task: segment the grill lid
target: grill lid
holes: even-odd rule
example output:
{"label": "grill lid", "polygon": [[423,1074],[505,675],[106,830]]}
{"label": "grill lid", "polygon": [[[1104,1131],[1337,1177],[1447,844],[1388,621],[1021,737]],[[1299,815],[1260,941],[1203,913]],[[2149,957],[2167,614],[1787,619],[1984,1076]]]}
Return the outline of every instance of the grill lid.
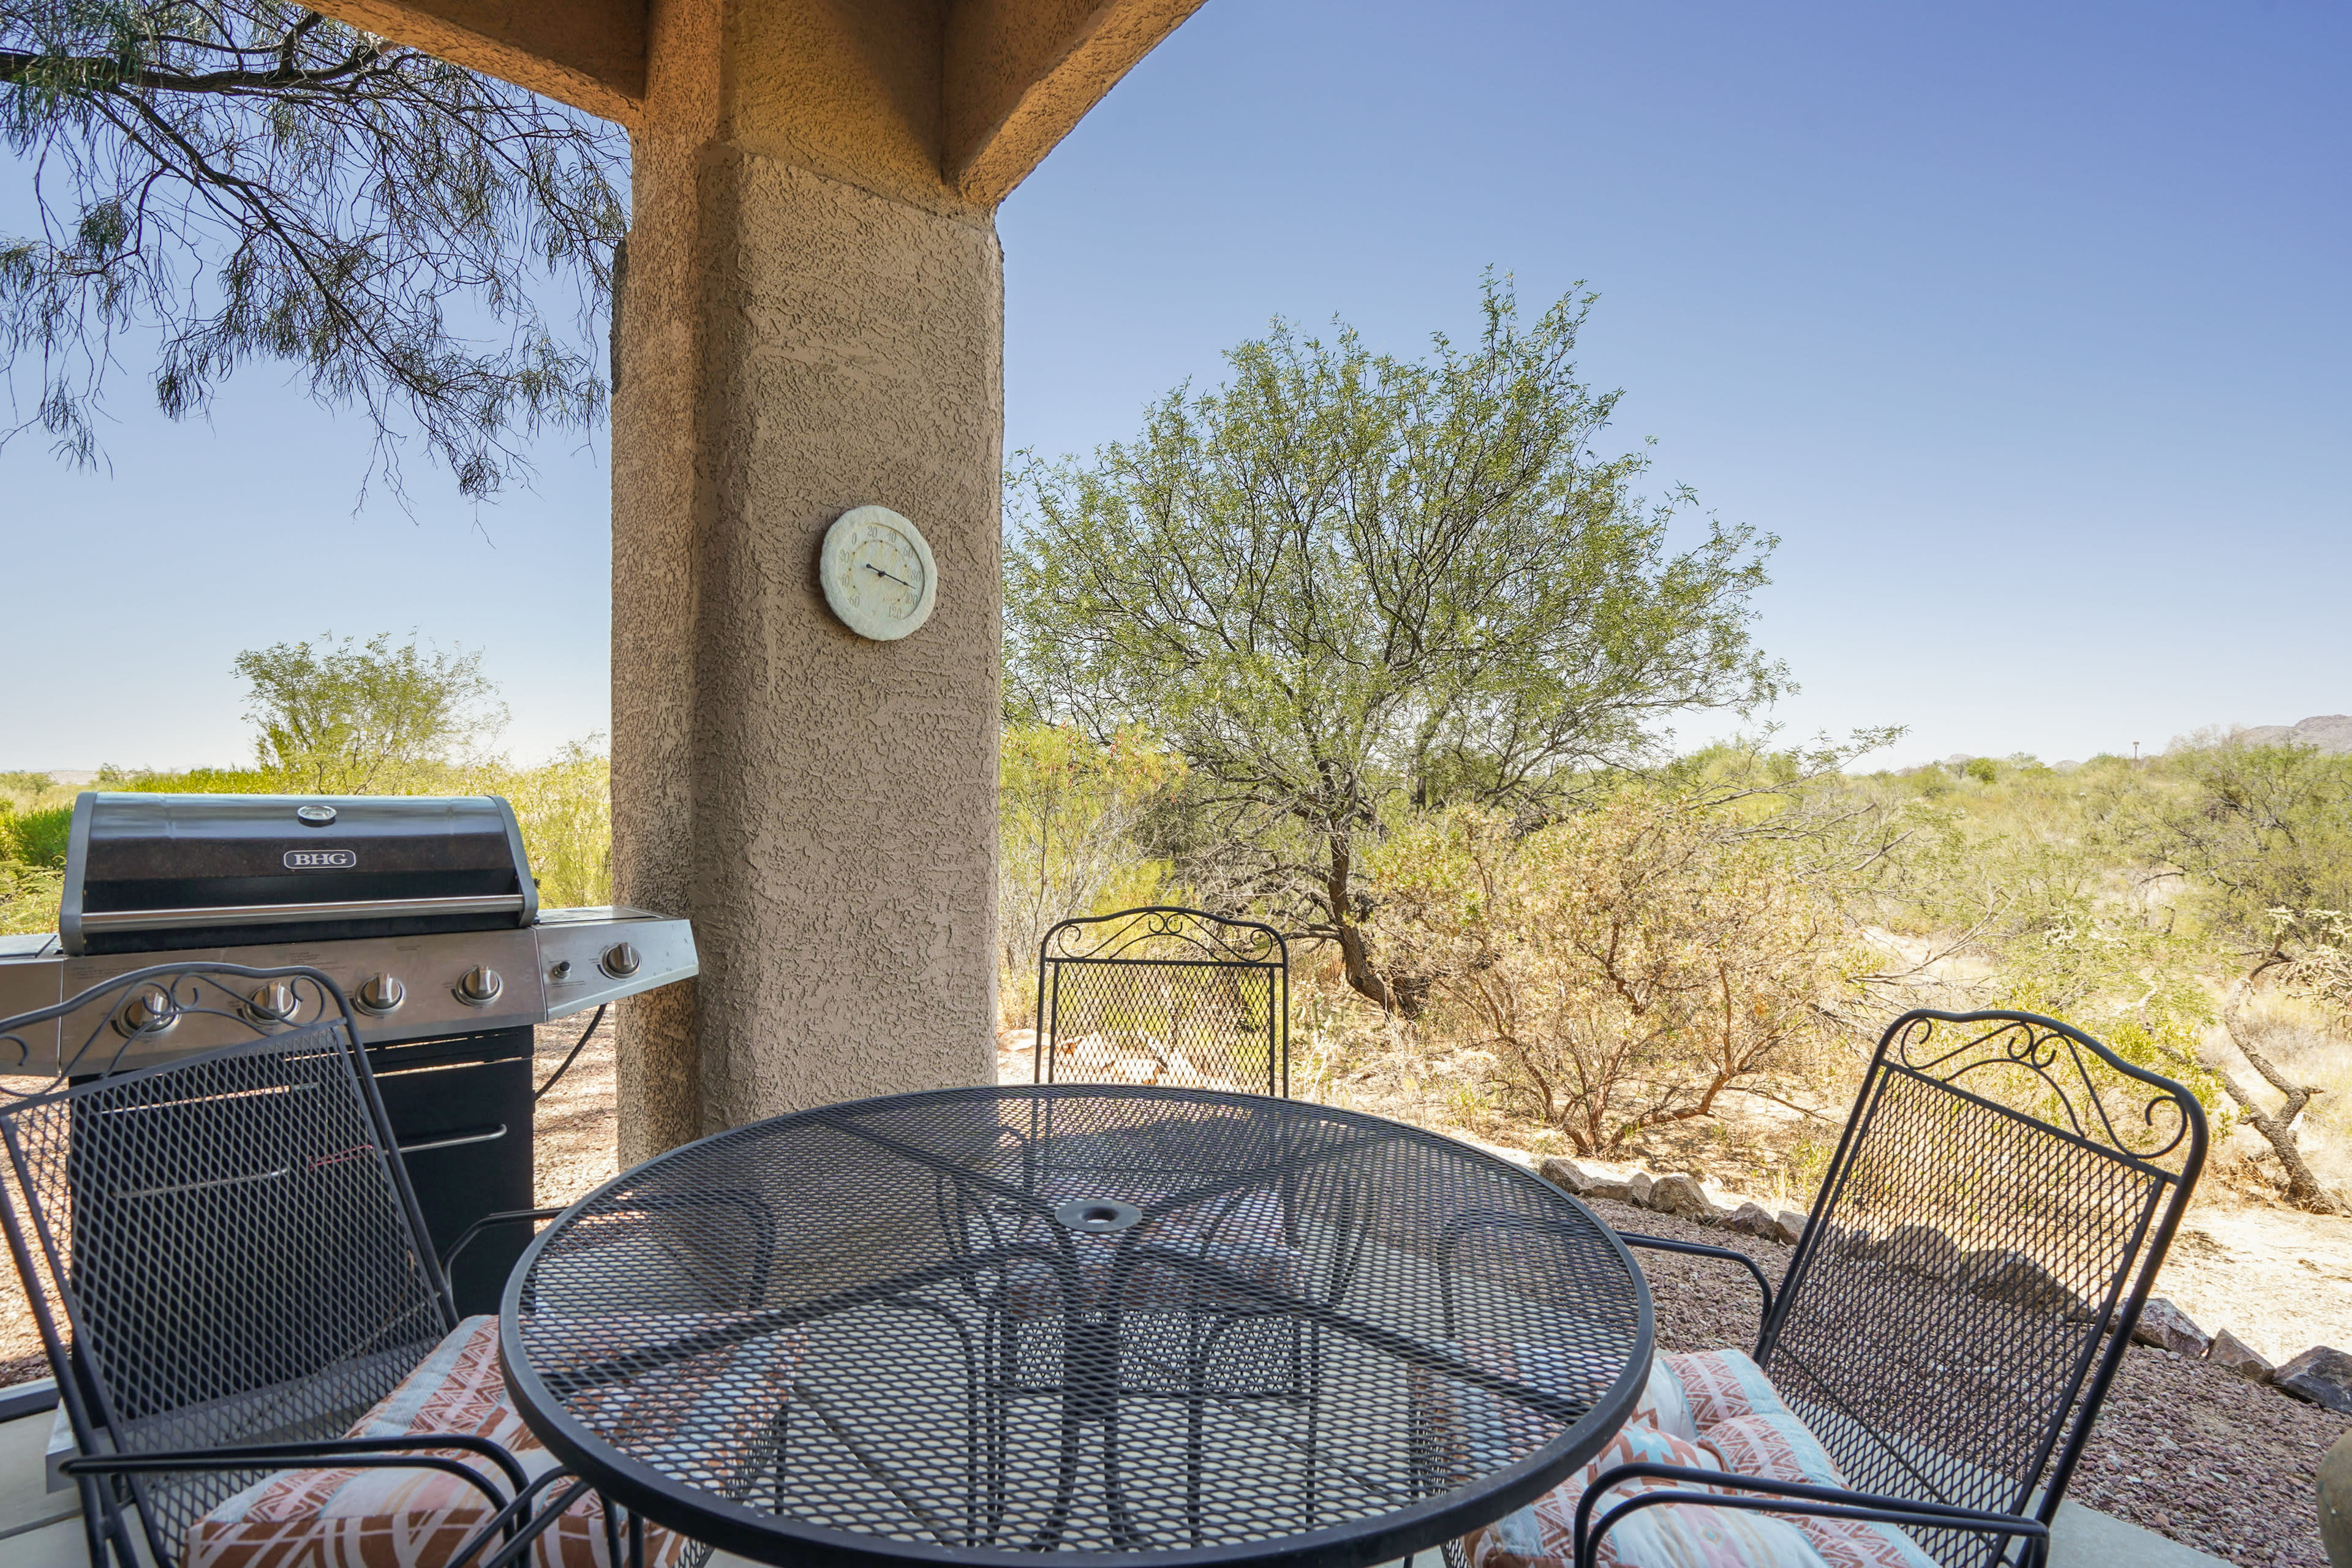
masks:
{"label": "grill lid", "polygon": [[77,797],[60,910],[60,943],[69,954],[142,952],[530,926],[537,917],[537,890],[512,808],[499,797],[185,795],[86,792]]}

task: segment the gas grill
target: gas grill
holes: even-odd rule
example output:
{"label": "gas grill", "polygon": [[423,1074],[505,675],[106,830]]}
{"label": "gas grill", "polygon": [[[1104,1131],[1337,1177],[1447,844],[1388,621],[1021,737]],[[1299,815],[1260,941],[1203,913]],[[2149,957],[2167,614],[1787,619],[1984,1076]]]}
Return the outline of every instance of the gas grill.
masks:
{"label": "gas grill", "polygon": [[[257,968],[305,965],[327,973],[349,995],[436,1246],[446,1247],[481,1214],[532,1205],[532,1027],[697,974],[689,922],[626,908],[542,909],[513,810],[499,797],[175,795],[89,792],[76,800],[58,933],[0,939],[0,1018],[50,1005],[110,976],[162,962],[216,962]],[[44,1078],[142,1065],[251,1037],[228,1019],[192,1016],[134,1041],[103,1019],[69,1016],[28,1038],[26,1059],[0,1061],[0,1073]],[[497,1288],[529,1234],[518,1226],[509,1236],[487,1236],[464,1253],[457,1281],[461,1308],[493,1310]],[[247,1003],[256,1018],[274,1017],[287,995],[264,985]],[[99,1044],[79,1060],[59,1059],[97,1030]]]}

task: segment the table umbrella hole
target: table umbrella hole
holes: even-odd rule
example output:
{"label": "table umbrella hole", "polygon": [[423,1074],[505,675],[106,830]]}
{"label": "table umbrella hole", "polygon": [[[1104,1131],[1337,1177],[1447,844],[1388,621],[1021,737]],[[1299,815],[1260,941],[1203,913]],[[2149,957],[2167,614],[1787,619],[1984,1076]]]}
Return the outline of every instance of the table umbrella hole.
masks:
{"label": "table umbrella hole", "polygon": [[1070,1229],[1087,1234],[1108,1234],[1128,1228],[1142,1219],[1142,1211],[1133,1205],[1108,1199],[1079,1199],[1060,1205],[1055,1211],[1057,1220]]}

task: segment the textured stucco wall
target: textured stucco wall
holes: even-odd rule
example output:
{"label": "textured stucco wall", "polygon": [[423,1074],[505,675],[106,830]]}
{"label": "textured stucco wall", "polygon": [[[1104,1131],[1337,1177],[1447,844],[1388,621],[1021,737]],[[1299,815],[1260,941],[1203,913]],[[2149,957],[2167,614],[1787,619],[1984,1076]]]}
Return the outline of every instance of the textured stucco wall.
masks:
{"label": "textured stucco wall", "polygon": [[[614,808],[617,896],[694,919],[704,977],[622,1012],[622,1158],[631,1161],[701,1132],[790,1109],[897,1089],[983,1081],[992,1065],[1003,269],[989,217],[909,203],[755,149],[793,144],[747,123],[775,111],[765,89],[736,98],[713,62],[743,44],[708,7],[670,6],[649,86],[657,102],[677,89],[659,133],[640,133],[614,426]],[[824,531],[845,509],[868,501],[894,507],[923,529],[940,566],[939,605],[925,627],[895,644],[861,640],[833,619],[816,582],[815,553]]]}

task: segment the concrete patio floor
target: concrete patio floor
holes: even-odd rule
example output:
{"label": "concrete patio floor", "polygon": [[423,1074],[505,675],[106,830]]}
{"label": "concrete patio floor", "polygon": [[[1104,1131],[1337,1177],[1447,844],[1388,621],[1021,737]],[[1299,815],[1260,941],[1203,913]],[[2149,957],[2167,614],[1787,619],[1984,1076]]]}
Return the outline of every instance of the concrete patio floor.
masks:
{"label": "concrete patio floor", "polygon": [[[74,1490],[48,1491],[46,1456],[54,1423],[51,1412],[0,1422],[0,1568],[83,1568],[87,1559]],[[2068,1501],[2062,1506],[2051,1568],[2215,1568],[2223,1561],[2183,1546],[2153,1532]],[[723,1552],[713,1559],[712,1568],[751,1568]],[[1418,1568],[1430,1568],[1434,1555],[1424,1554]]]}

